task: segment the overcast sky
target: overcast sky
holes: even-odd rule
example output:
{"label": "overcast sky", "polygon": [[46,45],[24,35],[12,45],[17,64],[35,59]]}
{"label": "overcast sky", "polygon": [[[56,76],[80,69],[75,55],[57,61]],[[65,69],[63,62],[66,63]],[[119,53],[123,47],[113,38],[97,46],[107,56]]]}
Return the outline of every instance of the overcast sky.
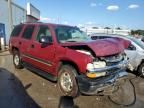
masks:
{"label": "overcast sky", "polygon": [[41,11],[41,20],[45,22],[60,23],[72,25],[76,25],[93,24],[100,26],[118,26],[125,27],[133,29],[144,29],[144,0],[12,0],[16,3],[24,7],[25,7],[26,3],[26,1],[30,2]]}

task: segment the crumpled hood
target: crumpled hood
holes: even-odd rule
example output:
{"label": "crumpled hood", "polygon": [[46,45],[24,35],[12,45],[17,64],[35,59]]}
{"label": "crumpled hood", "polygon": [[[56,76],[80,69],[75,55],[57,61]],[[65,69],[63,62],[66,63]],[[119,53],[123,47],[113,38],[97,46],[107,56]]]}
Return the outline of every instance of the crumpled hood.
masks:
{"label": "crumpled hood", "polygon": [[117,38],[108,38],[106,39],[96,40],[86,44],[95,52],[95,53],[97,57],[107,56],[117,54],[123,52],[125,48],[127,48],[130,43],[131,42],[123,39]]}
{"label": "crumpled hood", "polygon": [[101,57],[106,56],[118,54],[125,51],[123,50],[129,47],[128,46],[130,43],[130,41],[119,38],[105,38],[107,39],[93,40],[84,42],[72,43],[74,42],[70,43],[63,43],[62,46],[68,47],[73,49],[77,49],[82,48],[82,49],[86,46],[90,48],[95,54],[97,57]]}

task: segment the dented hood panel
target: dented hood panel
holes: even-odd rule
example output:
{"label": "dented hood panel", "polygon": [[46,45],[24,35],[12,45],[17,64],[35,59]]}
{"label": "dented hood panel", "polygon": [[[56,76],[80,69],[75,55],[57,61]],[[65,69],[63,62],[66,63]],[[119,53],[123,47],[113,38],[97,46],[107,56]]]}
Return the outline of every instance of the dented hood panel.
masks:
{"label": "dented hood panel", "polygon": [[117,54],[123,52],[125,48],[127,48],[130,42],[119,38],[106,38],[108,39],[103,39],[94,41],[88,44],[88,45],[92,50],[93,48],[94,53],[95,51],[96,56],[100,56],[98,57],[103,56],[107,56]]}
{"label": "dented hood panel", "polygon": [[113,55],[123,52],[124,52],[124,49],[127,48],[130,43],[129,41],[123,39],[117,38],[106,38],[108,39],[104,39],[89,41],[85,42],[73,43],[65,43],[61,45],[64,46],[81,46],[86,45],[91,49],[92,49],[96,56],[99,57]]}

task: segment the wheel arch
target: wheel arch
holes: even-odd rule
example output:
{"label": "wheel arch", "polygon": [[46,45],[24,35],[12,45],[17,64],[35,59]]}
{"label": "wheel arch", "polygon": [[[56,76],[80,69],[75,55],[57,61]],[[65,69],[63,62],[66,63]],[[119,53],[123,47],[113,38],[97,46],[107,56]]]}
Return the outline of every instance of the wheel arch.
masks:
{"label": "wheel arch", "polygon": [[65,74],[65,71],[59,71],[58,74],[58,86],[61,92],[59,92],[66,96],[70,96],[75,98],[75,97],[79,96],[79,90],[78,85],[76,80],[76,76],[79,74],[81,74],[76,70],[78,70],[77,66],[74,62],[65,60],[61,60],[60,63],[61,64],[59,70],[63,68],[61,67],[66,68],[72,70],[67,72],[69,73],[72,83],[72,87],[70,91],[65,90],[64,88],[65,87],[61,85],[61,80],[62,82],[61,77],[62,73],[64,72]]}
{"label": "wheel arch", "polygon": [[144,63],[144,59],[142,59],[140,64]]}
{"label": "wheel arch", "polygon": [[74,68],[76,69],[78,75],[79,73],[80,75],[80,71],[79,68],[76,63],[72,62],[74,61],[66,60],[60,60],[58,68],[58,72],[60,70],[63,65],[70,65]]}
{"label": "wheel arch", "polygon": [[143,62],[144,64],[144,59],[142,59],[136,70],[138,70],[140,67]]}
{"label": "wheel arch", "polygon": [[12,49],[12,53],[13,55],[14,51],[19,51],[19,49],[18,48],[13,46]]}

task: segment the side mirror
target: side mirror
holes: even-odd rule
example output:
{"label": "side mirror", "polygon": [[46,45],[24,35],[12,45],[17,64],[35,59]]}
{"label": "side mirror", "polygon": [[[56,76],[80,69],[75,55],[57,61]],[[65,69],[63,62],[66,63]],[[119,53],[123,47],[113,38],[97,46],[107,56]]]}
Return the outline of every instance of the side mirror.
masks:
{"label": "side mirror", "polygon": [[40,43],[45,44],[52,44],[52,37],[48,36],[41,36],[39,40]]}

